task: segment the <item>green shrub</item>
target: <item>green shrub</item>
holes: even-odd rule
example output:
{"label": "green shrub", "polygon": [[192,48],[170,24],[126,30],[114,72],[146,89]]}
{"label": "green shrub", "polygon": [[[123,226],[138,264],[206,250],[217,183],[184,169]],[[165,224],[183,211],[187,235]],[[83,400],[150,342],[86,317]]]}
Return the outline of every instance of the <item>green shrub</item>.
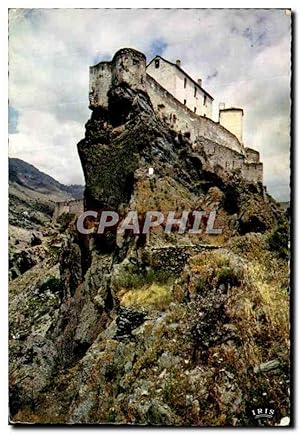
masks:
{"label": "green shrub", "polygon": [[138,273],[133,270],[128,270],[121,273],[114,277],[113,282],[117,288],[132,289],[140,288],[141,286],[154,284],[154,283],[158,284],[162,284],[170,282],[173,278],[171,274],[164,271],[158,270],[154,270],[152,267],[143,273]]}
{"label": "green shrub", "polygon": [[42,293],[48,291],[52,292],[53,293],[57,293],[61,291],[61,282],[59,278],[53,277],[51,277],[44,282],[43,282],[39,288],[39,292]]}
{"label": "green shrub", "polygon": [[279,257],[283,258],[287,258],[289,255],[289,230],[287,224],[283,224],[278,226],[272,231],[267,240],[268,249],[277,253]]}
{"label": "green shrub", "polygon": [[223,266],[217,274],[218,282],[218,286],[222,284],[226,286],[224,287],[228,287],[239,286],[241,277],[239,272],[230,266]]}
{"label": "green shrub", "polygon": [[60,230],[62,232],[66,230],[71,222],[75,217],[75,214],[71,213],[64,213],[58,217],[57,222],[58,223],[59,223],[61,227]]}
{"label": "green shrub", "polygon": [[234,261],[227,256],[221,253],[215,252],[211,253],[202,253],[195,256],[191,259],[191,271],[197,276],[195,280],[195,289],[197,294],[203,294],[213,288],[216,288],[223,284],[226,288],[239,286],[242,279],[242,270],[239,264]]}

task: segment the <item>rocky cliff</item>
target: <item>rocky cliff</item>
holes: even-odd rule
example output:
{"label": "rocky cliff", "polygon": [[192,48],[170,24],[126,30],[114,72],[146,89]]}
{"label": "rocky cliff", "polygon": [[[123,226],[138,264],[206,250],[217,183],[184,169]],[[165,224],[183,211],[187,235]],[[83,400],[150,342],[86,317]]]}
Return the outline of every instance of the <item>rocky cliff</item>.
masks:
{"label": "rocky cliff", "polygon": [[[188,137],[173,131],[156,116],[147,93],[134,83],[117,80],[108,92],[108,107],[94,108],[87,124],[85,137],[78,146],[86,183],[84,208],[96,210],[110,209],[125,215],[128,210],[137,210],[141,216],[148,210],[170,211],[217,210],[216,225],[223,228],[223,233],[215,236],[156,232],[146,236],[119,235],[111,231],[102,235],[83,235],[78,233],[74,221],[59,234],[49,233],[48,255],[39,263],[14,280],[10,289],[10,398],[11,418],[12,422],[53,423],[107,423],[174,426],[251,426],[258,423],[251,415],[252,408],[268,405],[274,408],[275,417],[259,423],[275,425],[289,413],[289,361],[288,274],[287,251],[274,248],[274,237],[278,245],[287,241],[276,227],[286,227],[286,219],[274,201],[266,193],[262,185],[246,183],[236,175],[229,176],[212,168],[204,151],[200,156],[194,153]],[[149,176],[149,168],[153,168],[153,175]]]}

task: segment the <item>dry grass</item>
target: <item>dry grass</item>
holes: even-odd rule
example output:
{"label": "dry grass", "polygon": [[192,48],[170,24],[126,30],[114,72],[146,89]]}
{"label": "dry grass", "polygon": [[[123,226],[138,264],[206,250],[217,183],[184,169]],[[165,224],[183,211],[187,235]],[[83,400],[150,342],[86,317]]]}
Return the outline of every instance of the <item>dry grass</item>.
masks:
{"label": "dry grass", "polygon": [[169,286],[165,286],[153,283],[149,286],[145,286],[137,289],[133,289],[129,290],[122,295],[120,301],[121,305],[134,307],[137,308],[145,308],[149,309],[165,310],[168,306],[172,300],[172,288]]}
{"label": "dry grass", "polygon": [[[212,381],[206,403],[211,401],[211,408],[207,405],[203,410],[202,424],[207,425],[223,425],[229,423],[234,413],[242,423],[248,424],[247,408],[268,403],[275,408],[277,420],[289,414],[289,365],[290,361],[289,344],[290,321],[289,314],[288,271],[288,262],[282,260],[265,249],[263,239],[256,238],[254,244],[250,240],[244,240],[243,251],[238,255],[230,250],[223,250],[199,254],[191,258],[188,271],[189,278],[182,282],[195,300],[184,320],[191,329],[198,324],[197,334],[193,337],[196,365],[203,366],[205,378],[212,374]],[[229,399],[228,388],[228,378],[219,372],[224,370],[233,376],[229,383],[234,383],[235,390],[231,403],[236,399],[239,403],[237,408],[230,407],[225,397]],[[260,364],[279,358],[280,370],[262,373],[256,371]],[[228,283],[220,290],[220,278]],[[232,337],[227,336],[227,329],[233,333]],[[243,240],[239,239],[241,246]],[[226,414],[226,420],[222,419]]]}
{"label": "dry grass", "polygon": [[289,295],[284,287],[284,282],[279,279],[270,279],[270,269],[264,264],[255,262],[249,264],[246,268],[243,283],[241,288],[232,290],[230,298],[229,313],[238,328],[244,343],[244,356],[248,363],[253,366],[270,359],[278,357],[279,353],[287,359],[288,355],[289,339]]}

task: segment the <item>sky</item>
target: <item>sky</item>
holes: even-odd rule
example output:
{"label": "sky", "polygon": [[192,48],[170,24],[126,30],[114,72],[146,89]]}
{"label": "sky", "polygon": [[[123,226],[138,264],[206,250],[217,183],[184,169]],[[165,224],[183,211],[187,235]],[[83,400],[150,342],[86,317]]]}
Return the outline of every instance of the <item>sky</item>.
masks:
{"label": "sky", "polygon": [[280,201],[289,201],[290,153],[291,16],[284,10],[276,9],[53,9],[11,9],[9,19],[9,156],[23,159],[65,184],[77,183],[85,184],[76,145],[84,136],[85,125],[91,114],[88,108],[88,96],[89,66],[104,60],[110,60],[115,52],[122,47],[130,47],[146,53],[148,62],[157,54],[173,62],[180,58],[182,68],[196,79],[202,77],[202,85],[214,98],[213,120],[217,120],[219,102],[225,102],[227,107],[242,107],[244,111],[244,145],[259,150],[264,167],[264,182],[270,194]]}

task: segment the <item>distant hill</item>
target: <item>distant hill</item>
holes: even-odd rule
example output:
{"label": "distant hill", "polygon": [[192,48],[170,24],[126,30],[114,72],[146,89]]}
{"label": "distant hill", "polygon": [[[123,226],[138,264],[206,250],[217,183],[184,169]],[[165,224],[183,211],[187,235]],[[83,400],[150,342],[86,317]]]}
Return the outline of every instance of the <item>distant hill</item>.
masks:
{"label": "distant hill", "polygon": [[83,197],[83,193],[84,187],[81,185],[66,185],[62,184],[50,176],[41,171],[32,165],[20,159],[16,158],[9,158],[9,182],[15,182],[23,186],[33,190],[38,191],[42,193],[59,193],[64,192],[71,196],[75,199],[79,199]]}
{"label": "distant hill", "polygon": [[16,226],[27,227],[34,227],[42,224],[51,218],[54,208],[55,202],[74,199],[81,199],[83,196],[84,187],[80,185],[64,185],[27,162],[17,158],[9,158],[9,219],[10,223]]}

